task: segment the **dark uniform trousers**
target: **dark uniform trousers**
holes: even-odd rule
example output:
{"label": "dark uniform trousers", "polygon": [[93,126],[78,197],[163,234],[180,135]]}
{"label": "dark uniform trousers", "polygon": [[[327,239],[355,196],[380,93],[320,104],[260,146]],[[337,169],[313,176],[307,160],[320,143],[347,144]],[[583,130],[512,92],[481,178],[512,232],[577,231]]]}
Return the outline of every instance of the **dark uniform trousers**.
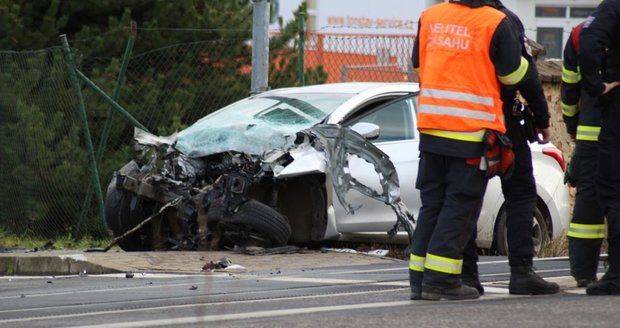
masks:
{"label": "dark uniform trousers", "polygon": [[[531,266],[534,251],[532,235],[533,218],[537,200],[535,180],[533,175],[532,158],[531,152],[527,141],[523,135],[516,119],[507,115],[507,134],[513,144],[513,151],[515,155],[514,171],[511,177],[507,179],[502,179],[502,190],[505,200],[504,208],[506,215],[508,250],[509,248],[509,263],[511,267],[526,266]],[[476,232],[475,229],[464,252],[463,276],[478,278],[477,264],[478,257],[476,243]]]}
{"label": "dark uniform trousers", "polygon": [[[418,287],[424,285],[450,288],[459,286],[463,251],[475,228],[477,219],[482,205],[482,200],[488,181],[484,172],[476,165],[468,165],[465,159],[440,155],[421,151],[419,168],[416,186],[420,191],[422,203],[415,231],[413,236],[410,266],[410,285]],[[446,258],[454,264],[451,270],[443,270],[434,266],[432,260],[437,257]]]}
{"label": "dark uniform trousers", "polygon": [[568,234],[569,238],[569,252],[571,275],[577,279],[591,279],[595,277],[597,272],[601,246],[604,236],[604,217],[599,202],[596,180],[598,169],[598,159],[599,148],[597,141],[577,141],[575,151],[570,164],[570,174],[577,188],[570,230]]}
{"label": "dark uniform trousers", "polygon": [[620,279],[620,89],[616,88],[607,95],[600,98],[602,110],[601,132],[599,136],[599,173],[597,181],[598,189],[598,193],[604,216],[607,218],[608,224],[607,236],[609,245],[608,254],[609,269],[607,278]]}

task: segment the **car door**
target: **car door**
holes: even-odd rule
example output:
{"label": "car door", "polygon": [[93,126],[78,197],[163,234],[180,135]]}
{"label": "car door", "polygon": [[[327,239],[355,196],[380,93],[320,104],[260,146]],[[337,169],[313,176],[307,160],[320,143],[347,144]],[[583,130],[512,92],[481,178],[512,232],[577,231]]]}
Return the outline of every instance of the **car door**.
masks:
{"label": "car door", "polygon": [[[401,197],[409,208],[416,215],[420,206],[419,193],[414,185],[417,173],[419,158],[418,153],[418,134],[415,125],[415,112],[414,108],[415,96],[412,95],[393,99],[375,107],[362,110],[344,123],[348,127],[360,122],[366,122],[378,125],[380,129],[379,137],[372,142],[389,156],[396,168],[399,178],[401,190]],[[379,232],[384,233],[390,229],[396,221],[396,216],[390,207],[381,202],[362,195],[358,191],[351,190],[347,196],[348,202],[354,206],[363,205],[353,215],[345,213],[344,209],[339,205],[335,206],[337,230],[341,233],[362,233]],[[349,167],[352,176],[361,182],[381,193],[379,178],[372,165],[356,156],[349,156]]]}

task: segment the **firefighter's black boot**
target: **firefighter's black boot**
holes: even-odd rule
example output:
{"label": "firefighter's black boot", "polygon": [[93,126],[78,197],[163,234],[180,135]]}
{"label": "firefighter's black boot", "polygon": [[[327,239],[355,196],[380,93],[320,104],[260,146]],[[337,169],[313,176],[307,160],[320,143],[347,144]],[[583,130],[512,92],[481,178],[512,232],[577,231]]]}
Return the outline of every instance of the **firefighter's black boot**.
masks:
{"label": "firefighter's black boot", "polygon": [[413,286],[411,288],[410,299],[413,300],[418,300],[422,299],[421,294],[422,292],[421,287]]}
{"label": "firefighter's black boot", "polygon": [[464,274],[460,276],[463,284],[476,289],[481,296],[484,295],[484,289],[479,280],[478,276],[473,276]]}
{"label": "firefighter's black boot", "polygon": [[481,296],[475,288],[464,285],[454,288],[445,288],[423,285],[421,297],[425,300],[459,300],[476,299]]}
{"label": "firefighter's black boot", "polygon": [[519,267],[511,267],[511,273],[509,287],[510,294],[531,295],[539,295],[554,294],[559,292],[559,288],[558,284],[546,281],[534,272],[531,266],[523,266]]}
{"label": "firefighter's black boot", "polygon": [[620,277],[614,277],[608,272],[598,281],[589,285],[586,289],[586,293],[589,295],[599,296],[602,295],[620,295]]}

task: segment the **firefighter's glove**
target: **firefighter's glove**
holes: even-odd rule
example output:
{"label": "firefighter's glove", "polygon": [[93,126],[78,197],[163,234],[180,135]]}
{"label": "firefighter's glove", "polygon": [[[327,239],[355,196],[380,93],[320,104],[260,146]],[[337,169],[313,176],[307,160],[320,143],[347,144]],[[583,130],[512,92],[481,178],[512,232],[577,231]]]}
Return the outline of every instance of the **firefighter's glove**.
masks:
{"label": "firefighter's glove", "polygon": [[572,175],[572,172],[570,162],[567,166],[567,168],[564,175],[564,184],[566,184],[570,187],[576,187],[576,182]]}
{"label": "firefighter's glove", "polygon": [[484,143],[484,151],[483,160],[485,161],[486,171],[486,177],[491,178],[497,175],[504,179],[508,179],[514,171],[514,154],[512,150],[512,144],[507,136],[496,131],[490,130],[486,130],[483,141]]}

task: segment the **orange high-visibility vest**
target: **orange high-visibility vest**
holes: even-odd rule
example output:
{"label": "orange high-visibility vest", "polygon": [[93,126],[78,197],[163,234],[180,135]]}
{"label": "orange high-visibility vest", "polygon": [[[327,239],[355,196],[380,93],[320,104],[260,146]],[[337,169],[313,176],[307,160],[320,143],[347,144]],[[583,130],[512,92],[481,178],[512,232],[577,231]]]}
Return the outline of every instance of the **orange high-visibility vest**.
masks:
{"label": "orange high-visibility vest", "polygon": [[443,3],[430,8],[422,14],[419,34],[420,90],[418,112],[418,129],[423,133],[464,141],[481,142],[485,129],[491,129],[502,133],[506,132],[500,96],[500,84],[493,64],[490,58],[490,49],[493,36],[499,24],[507,16],[498,10],[487,6],[476,8],[450,3]]}

